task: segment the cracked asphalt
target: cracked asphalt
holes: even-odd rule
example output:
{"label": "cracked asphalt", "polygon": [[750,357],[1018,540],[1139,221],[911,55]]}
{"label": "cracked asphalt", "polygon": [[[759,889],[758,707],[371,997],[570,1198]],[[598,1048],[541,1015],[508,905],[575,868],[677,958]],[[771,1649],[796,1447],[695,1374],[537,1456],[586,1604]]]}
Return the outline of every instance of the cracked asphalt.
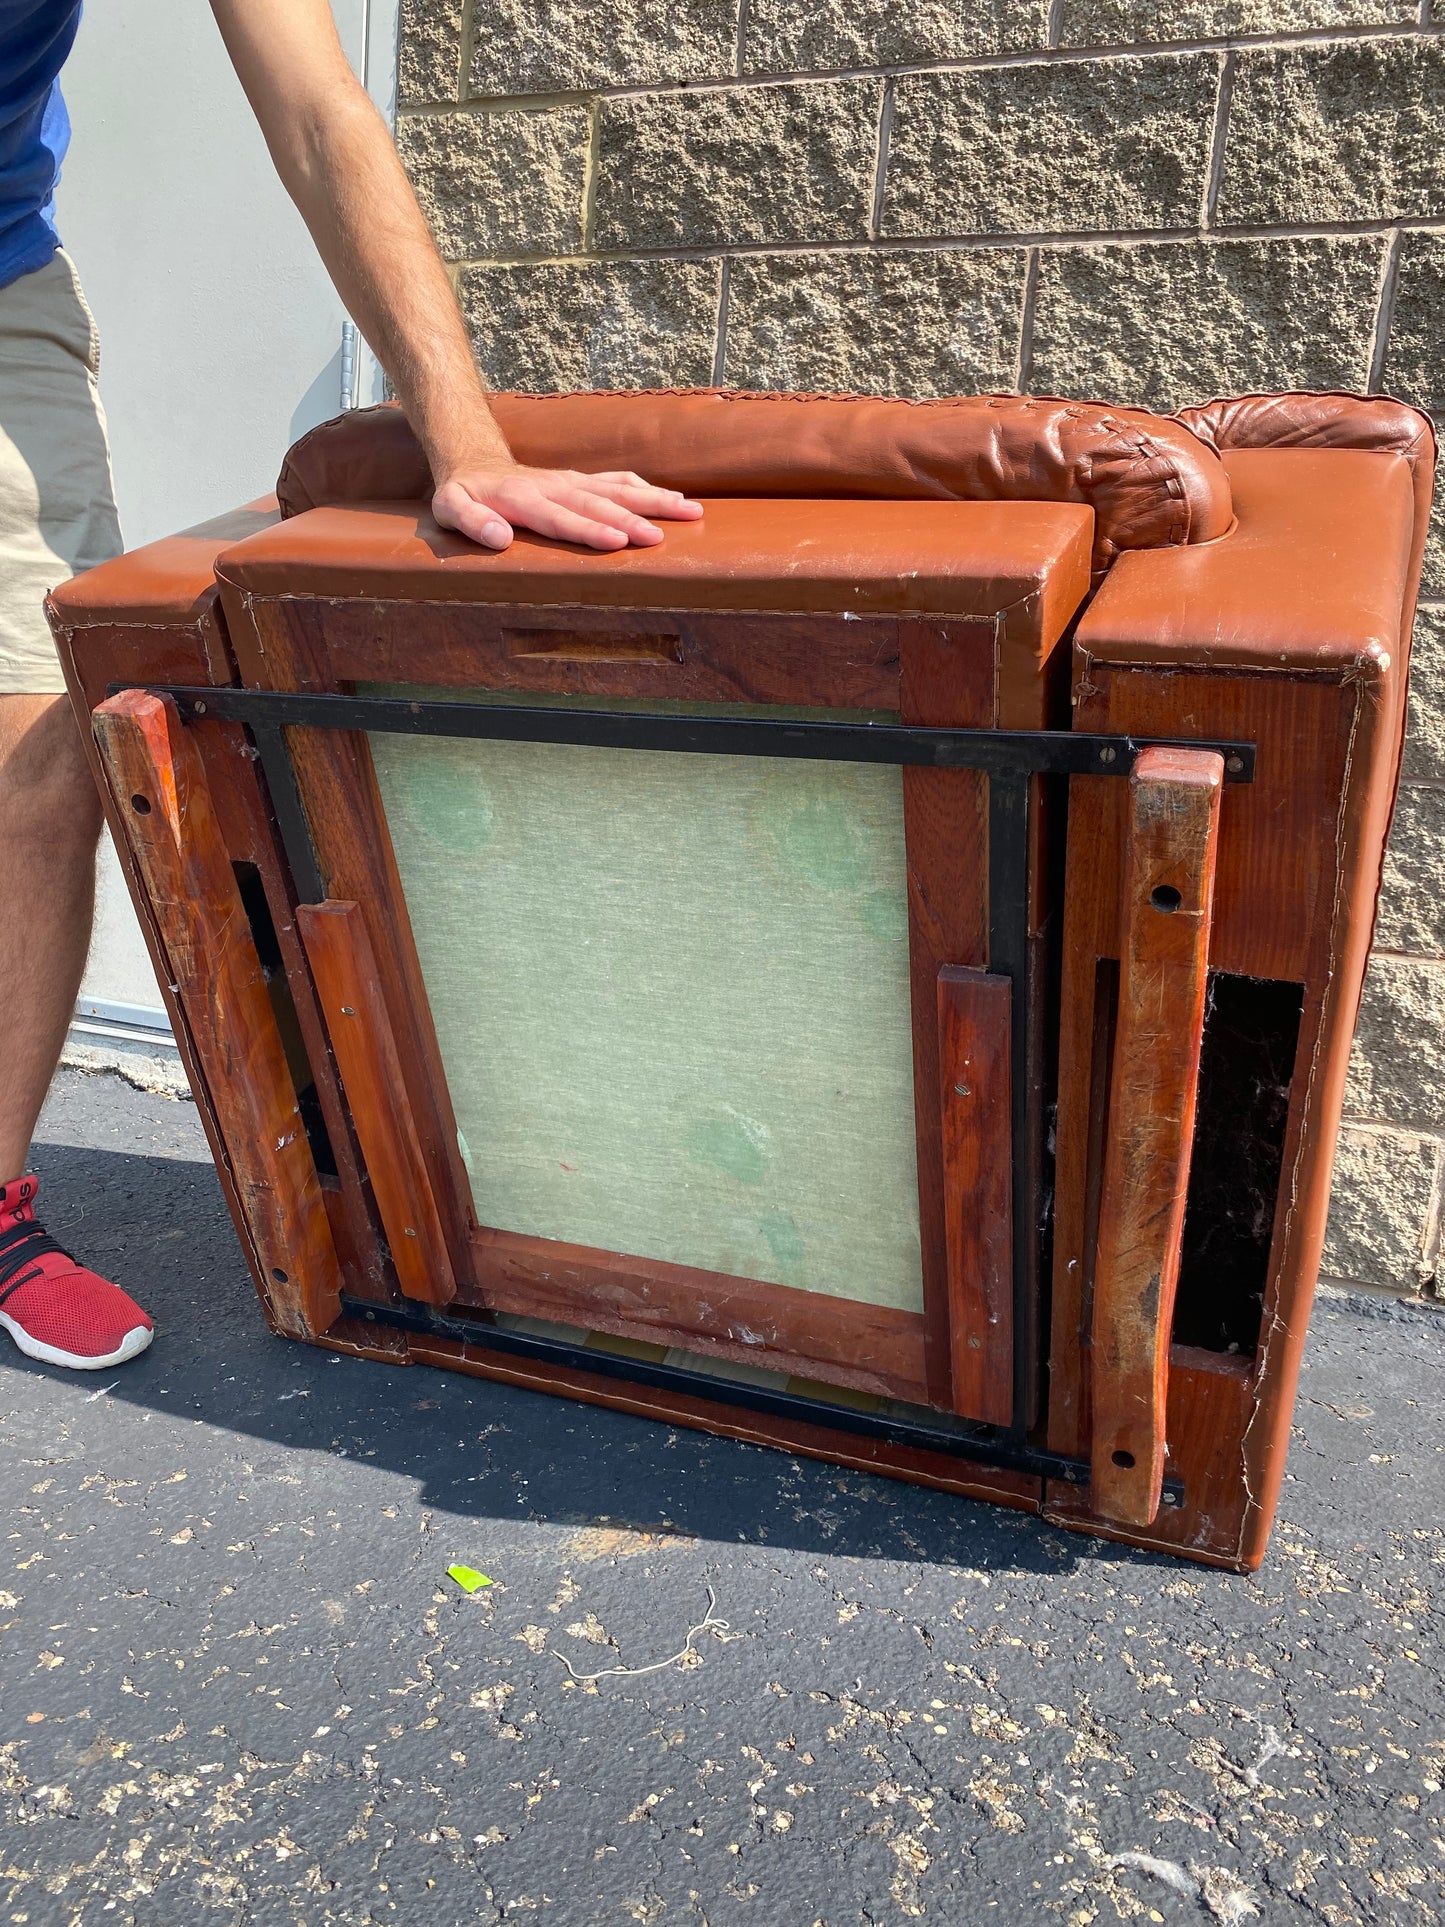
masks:
{"label": "cracked asphalt", "polygon": [[[1001,1510],[425,1368],[393,1370],[287,1344],[264,1331],[190,1104],[137,1093],[114,1077],[61,1074],[36,1154],[52,1228],[147,1301],[160,1329],[148,1355],[98,1382],[0,1353],[0,1468],[9,1523],[0,1564],[0,1927],[119,1923],[306,1923],[673,1922],[813,1927],[909,1921],[1435,1923],[1445,1909],[1445,1729],[1438,1594],[1445,1581],[1440,1407],[1445,1314],[1336,1299],[1317,1308],[1282,1516],[1262,1573],[1247,1580],[1073,1536]],[[458,1560],[495,1581],[468,1598],[444,1574]],[[658,1671],[573,1678],[684,1655]]]}

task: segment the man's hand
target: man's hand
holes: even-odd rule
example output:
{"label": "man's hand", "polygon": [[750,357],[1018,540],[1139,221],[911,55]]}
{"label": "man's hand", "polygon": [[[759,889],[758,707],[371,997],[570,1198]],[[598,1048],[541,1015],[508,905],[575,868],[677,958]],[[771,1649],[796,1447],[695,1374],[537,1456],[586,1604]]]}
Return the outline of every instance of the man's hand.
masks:
{"label": "man's hand", "polygon": [[587,474],[526,468],[515,463],[487,402],[454,292],[384,123],[347,65],[327,0],[210,0],[225,42],[283,181],[305,220],[343,301],[390,376],[428,457],[437,484],[433,505],[438,522],[492,549],[506,548],[517,526],[605,551],[658,543],[663,533],[649,518],[695,520],[702,508],[629,473]]}
{"label": "man's hand", "polygon": [[448,476],[435,491],[432,506],[437,522],[494,551],[507,548],[517,527],[598,550],[612,551],[631,546],[651,546],[663,541],[663,532],[648,517],[685,522],[702,517],[702,506],[676,491],[654,487],[632,472],[586,473],[487,463],[461,468]]}

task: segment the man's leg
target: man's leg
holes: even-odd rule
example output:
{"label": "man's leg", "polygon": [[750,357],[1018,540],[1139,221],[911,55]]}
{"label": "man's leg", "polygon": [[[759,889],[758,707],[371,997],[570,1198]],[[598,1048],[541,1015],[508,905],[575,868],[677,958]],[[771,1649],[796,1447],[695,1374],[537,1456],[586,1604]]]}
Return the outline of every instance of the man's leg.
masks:
{"label": "man's leg", "polygon": [[13,885],[0,927],[0,1008],[5,1014],[6,1049],[0,1055],[0,1323],[25,1353],[50,1363],[97,1370],[134,1356],[151,1342],[151,1321],[122,1290],[86,1267],[53,1240],[35,1216],[36,1181],[27,1171],[31,1138],[63,1045],[86,962],[94,907],[96,848],[101,822],[100,804],[68,699],[45,694],[0,694],[0,846]]}
{"label": "man's leg", "polygon": [[68,699],[50,696],[0,695],[0,846],[16,890],[0,923],[0,1006],[6,1018],[6,1048],[0,1055],[0,1186],[24,1175],[35,1123],[59,1059],[85,967],[93,919],[97,844],[102,818],[94,782]]}
{"label": "man's leg", "polygon": [[119,1363],[145,1349],[151,1339],[151,1321],[121,1289],[87,1268],[54,1240],[34,1215],[38,1183],[27,1171],[32,1132],[56,1068],[85,967],[94,907],[96,849],[101,823],[99,800],[68,699],[44,694],[0,694],[0,846],[12,884],[0,929],[0,1008],[5,1014],[6,1048],[0,1054],[0,1323],[24,1353],[46,1362],[94,1370]]}
{"label": "man's leg", "polygon": [[44,613],[45,596],[57,582],[119,552],[120,543],[98,387],[95,330],[70,262],[61,256],[0,289],[0,859],[6,864],[6,904],[0,919],[0,1002],[6,1043],[0,1054],[0,1326],[27,1355],[49,1363],[100,1370],[135,1356],[151,1342],[151,1321],[127,1294],[64,1250],[36,1218],[37,1181],[26,1169],[33,1130],[61,1051],[85,964],[93,914],[99,804]]}
{"label": "man's leg", "polygon": [[123,1291],[87,1268],[54,1241],[34,1215],[38,1182],[27,1172],[31,1138],[63,1046],[86,962],[93,918],[97,843],[101,824],[99,800],[68,698],[46,694],[0,694],[0,845],[14,886],[0,924],[0,1008],[5,1014],[6,1047],[0,1054],[0,1323],[25,1353],[47,1362],[93,1369],[122,1362],[150,1344],[151,1322]]}

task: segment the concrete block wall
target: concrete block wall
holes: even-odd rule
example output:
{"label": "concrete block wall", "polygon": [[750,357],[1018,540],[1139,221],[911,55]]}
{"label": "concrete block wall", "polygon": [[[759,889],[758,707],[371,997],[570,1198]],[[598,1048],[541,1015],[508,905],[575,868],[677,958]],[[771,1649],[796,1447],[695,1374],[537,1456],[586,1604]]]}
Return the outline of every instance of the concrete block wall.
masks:
{"label": "concrete block wall", "polygon": [[[538,389],[703,384],[923,394],[999,389],[1069,393],[1167,409],[1215,394],[1288,387],[1383,388],[1445,417],[1445,7],[1428,0],[402,0],[399,143],[454,275],[483,366],[495,384]],[[1445,1301],[1440,1249],[1445,1157],[1445,510],[1436,515],[1419,626],[1407,762],[1374,957],[1356,1044],[1325,1270],[1338,1281]]]}

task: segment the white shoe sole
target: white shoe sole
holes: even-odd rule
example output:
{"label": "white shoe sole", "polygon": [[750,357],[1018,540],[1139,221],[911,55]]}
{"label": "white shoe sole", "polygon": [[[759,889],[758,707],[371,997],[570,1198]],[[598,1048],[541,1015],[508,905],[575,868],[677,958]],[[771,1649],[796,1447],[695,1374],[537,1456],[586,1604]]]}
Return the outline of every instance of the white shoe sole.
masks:
{"label": "white shoe sole", "polygon": [[109,1354],[100,1356],[83,1356],[69,1353],[35,1339],[10,1316],[0,1310],[0,1323],[24,1354],[39,1361],[74,1369],[87,1370],[101,1370],[126,1362],[143,1352],[151,1342],[154,1330],[144,1327],[136,1327],[126,1334],[119,1348]]}

